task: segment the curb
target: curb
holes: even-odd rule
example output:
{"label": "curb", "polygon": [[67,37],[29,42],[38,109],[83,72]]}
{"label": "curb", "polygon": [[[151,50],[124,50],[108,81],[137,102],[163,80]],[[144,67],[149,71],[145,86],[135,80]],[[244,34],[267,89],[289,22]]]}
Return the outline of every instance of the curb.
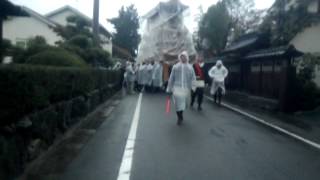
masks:
{"label": "curb", "polygon": [[[320,144],[317,143],[302,137],[278,126],[268,122],[262,119],[244,111],[234,107],[225,103],[221,103],[222,106],[230,110],[247,117],[265,126],[273,129],[292,138],[310,146],[317,149],[318,150],[320,150]],[[213,102],[214,101],[211,97],[205,96],[207,99]]]}

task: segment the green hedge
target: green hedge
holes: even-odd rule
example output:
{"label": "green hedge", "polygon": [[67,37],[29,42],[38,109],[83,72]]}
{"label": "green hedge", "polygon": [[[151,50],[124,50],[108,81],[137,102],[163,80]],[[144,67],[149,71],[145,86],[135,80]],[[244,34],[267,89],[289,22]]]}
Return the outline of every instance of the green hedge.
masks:
{"label": "green hedge", "polygon": [[74,54],[61,49],[49,49],[34,55],[29,58],[26,63],[28,64],[39,65],[59,66],[68,67],[85,67],[87,66],[85,62],[78,56]]}
{"label": "green hedge", "polygon": [[44,108],[51,104],[61,101],[68,100],[74,97],[84,95],[96,89],[103,88],[111,84],[117,84],[120,79],[120,73],[116,71],[98,70],[87,68],[69,68],[65,67],[61,68],[44,66],[18,65],[12,65],[8,66],[0,66],[0,124],[6,123],[14,121],[35,110]]}

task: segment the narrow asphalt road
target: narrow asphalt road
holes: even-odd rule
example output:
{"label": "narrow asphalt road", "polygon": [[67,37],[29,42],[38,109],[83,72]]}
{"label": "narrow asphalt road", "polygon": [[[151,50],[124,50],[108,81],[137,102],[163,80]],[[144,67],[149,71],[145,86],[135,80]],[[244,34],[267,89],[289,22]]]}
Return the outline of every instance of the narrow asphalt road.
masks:
{"label": "narrow asphalt road", "polygon": [[[132,163],[130,173],[131,180],[262,180],[320,180],[320,151],[254,122],[247,118],[226,109],[217,106],[208,101],[204,102],[204,110],[200,112],[194,109],[188,109],[185,113],[185,122],[180,128],[176,124],[176,117],[173,109],[170,115],[165,114],[165,95],[143,94],[139,122],[136,137]],[[101,126],[96,134],[88,143],[78,156],[68,167],[61,180],[117,180],[118,174],[132,121],[139,95],[132,95],[124,98],[114,111],[109,120]]]}

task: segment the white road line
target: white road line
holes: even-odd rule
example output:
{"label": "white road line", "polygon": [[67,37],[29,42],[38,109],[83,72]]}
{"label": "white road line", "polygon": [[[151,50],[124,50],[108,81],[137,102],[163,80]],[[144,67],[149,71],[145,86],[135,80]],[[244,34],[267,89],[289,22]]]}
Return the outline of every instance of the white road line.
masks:
{"label": "white road line", "polygon": [[[319,150],[320,150],[320,144],[317,143],[304,138],[298,135],[291,132],[280,127],[270,123],[264,120],[253,115],[243,111],[230,105],[223,103],[221,103],[221,105],[231,110],[241,114],[250,118],[266,126],[274,129],[291,137],[299,141],[307,144]],[[214,101],[213,98],[206,96],[206,98],[210,100],[210,101]]]}
{"label": "white road line", "polygon": [[135,142],[136,138],[137,130],[140,117],[141,104],[142,98],[142,93],[140,93],[136,107],[131,125],[125,148],[125,150],[123,154],[121,165],[119,171],[117,180],[129,180],[130,178],[132,163],[134,151]]}

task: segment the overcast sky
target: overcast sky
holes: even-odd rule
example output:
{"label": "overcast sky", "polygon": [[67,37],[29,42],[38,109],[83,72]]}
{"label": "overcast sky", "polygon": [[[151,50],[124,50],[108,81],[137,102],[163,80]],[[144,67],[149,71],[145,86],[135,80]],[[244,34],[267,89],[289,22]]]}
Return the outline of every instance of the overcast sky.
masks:
{"label": "overcast sky", "polygon": [[[154,7],[161,1],[168,1],[166,0],[100,0],[100,23],[104,25],[108,30],[113,31],[113,27],[105,20],[114,17],[118,16],[118,11],[123,5],[126,6],[133,4],[137,7],[139,16],[143,16],[145,14]],[[48,13],[67,4],[77,9],[85,14],[90,17],[92,17],[93,11],[93,0],[9,0],[18,5],[23,5],[28,7],[42,14]],[[181,2],[189,6],[190,10],[189,16],[187,16],[186,23],[187,27],[192,31],[196,28],[197,24],[194,17],[199,11],[198,9],[201,4],[205,12],[209,6],[216,3],[219,0],[181,0]],[[273,4],[274,0],[256,0],[256,7],[259,9],[269,8]]]}

